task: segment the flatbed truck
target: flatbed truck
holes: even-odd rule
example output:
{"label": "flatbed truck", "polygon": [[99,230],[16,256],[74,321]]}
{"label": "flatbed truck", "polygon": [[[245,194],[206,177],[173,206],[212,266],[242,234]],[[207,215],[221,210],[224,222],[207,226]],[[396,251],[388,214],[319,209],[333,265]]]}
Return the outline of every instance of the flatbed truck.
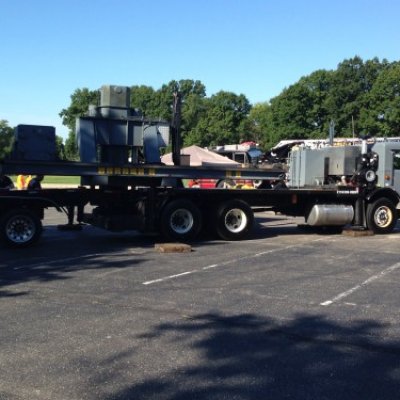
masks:
{"label": "flatbed truck", "polygon": [[[359,230],[369,229],[376,233],[390,233],[397,223],[399,196],[393,183],[397,178],[395,165],[400,148],[384,148],[382,156],[365,146],[357,151],[338,159],[329,152],[311,155],[307,151],[295,153],[289,175],[280,170],[256,168],[191,167],[179,165],[179,130],[176,124],[171,125],[174,166],[161,165],[156,150],[166,141],[165,124],[151,122],[132,114],[127,104],[121,106],[121,97],[128,97],[128,88],[109,86],[102,88],[102,104],[88,116],[77,119],[77,136],[81,162],[54,161],[54,128],[38,126],[17,126],[13,156],[0,162],[0,174],[76,175],[81,177],[81,185],[75,188],[28,190],[0,190],[0,237],[6,244],[16,247],[30,246],[40,238],[45,210],[52,207],[67,214],[66,228],[81,227],[88,224],[112,231],[135,230],[146,233],[159,233],[169,241],[189,241],[195,239],[203,229],[212,230],[223,240],[243,240],[249,235],[254,221],[254,211],[267,209],[287,215],[304,217],[306,223],[312,226],[329,226],[342,227],[346,225]],[[266,183],[261,189],[208,189],[186,188],[180,184],[182,180],[195,178],[261,180]],[[316,175],[310,184],[303,168],[310,168]],[[385,155],[392,157],[394,165],[386,170]],[[380,184],[379,177],[382,171],[385,184]],[[330,167],[330,160],[336,165]]]}

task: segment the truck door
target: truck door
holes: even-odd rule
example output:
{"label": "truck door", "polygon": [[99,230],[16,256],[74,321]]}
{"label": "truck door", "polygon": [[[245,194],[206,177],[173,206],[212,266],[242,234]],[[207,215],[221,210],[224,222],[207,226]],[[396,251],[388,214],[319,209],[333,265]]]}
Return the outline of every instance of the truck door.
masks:
{"label": "truck door", "polygon": [[400,150],[394,150],[393,153],[393,169],[392,173],[393,179],[393,185],[395,189],[399,194],[400,192]]}

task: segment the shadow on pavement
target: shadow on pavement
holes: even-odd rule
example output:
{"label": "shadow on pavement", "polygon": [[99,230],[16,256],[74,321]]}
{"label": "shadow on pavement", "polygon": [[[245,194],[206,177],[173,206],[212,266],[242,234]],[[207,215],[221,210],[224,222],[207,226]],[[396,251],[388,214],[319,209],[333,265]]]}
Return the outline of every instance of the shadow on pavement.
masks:
{"label": "shadow on pavement", "polygon": [[[182,354],[188,353],[188,360],[194,359],[192,366],[188,361],[185,366],[172,367],[161,376],[148,379],[102,398],[107,400],[152,399],[162,400],[215,399],[318,399],[339,400],[370,399],[391,400],[398,398],[400,386],[400,342],[386,342],[377,338],[384,326],[371,321],[341,324],[331,321],[322,315],[310,316],[300,315],[287,323],[250,315],[225,316],[215,313],[195,316],[184,321],[156,326],[152,331],[141,336],[142,340],[155,341],[165,338],[179,347]],[[111,381],[127,371],[120,371],[116,368],[98,382]],[[108,360],[109,365],[115,367],[120,361]],[[194,352],[196,356],[189,357]]]}

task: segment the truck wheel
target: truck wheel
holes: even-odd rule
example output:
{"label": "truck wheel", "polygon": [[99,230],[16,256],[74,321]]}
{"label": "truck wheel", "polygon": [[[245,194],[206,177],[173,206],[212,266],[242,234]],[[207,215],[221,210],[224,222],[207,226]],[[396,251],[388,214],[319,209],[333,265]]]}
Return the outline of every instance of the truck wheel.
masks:
{"label": "truck wheel", "polygon": [[242,240],[248,235],[253,225],[254,219],[254,215],[252,210],[246,202],[239,200],[231,200],[222,204],[217,211],[217,221],[216,230],[219,237],[224,240]]}
{"label": "truck wheel", "polygon": [[12,210],[1,217],[0,224],[0,234],[2,238],[9,246],[18,247],[25,247],[32,244],[38,240],[42,232],[42,224],[39,218],[32,211],[22,209],[20,210]]}
{"label": "truck wheel", "polygon": [[389,200],[385,198],[381,198],[372,203],[368,205],[367,210],[366,217],[367,223],[367,227],[375,233],[380,234],[388,233],[392,232],[397,222],[396,212],[396,208],[394,204]]}
{"label": "truck wheel", "polygon": [[196,205],[188,200],[178,199],[172,201],[166,205],[161,214],[160,224],[161,222],[160,230],[162,235],[169,240],[190,240],[195,238],[199,233],[201,229],[202,223],[201,213]]}

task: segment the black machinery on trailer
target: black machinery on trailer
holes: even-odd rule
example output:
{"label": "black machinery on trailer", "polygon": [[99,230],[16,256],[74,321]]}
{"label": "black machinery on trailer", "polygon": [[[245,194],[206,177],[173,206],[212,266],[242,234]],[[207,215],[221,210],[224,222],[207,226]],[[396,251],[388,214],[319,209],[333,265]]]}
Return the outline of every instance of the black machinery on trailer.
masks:
{"label": "black machinery on trailer", "polygon": [[[0,172],[4,174],[30,174],[81,176],[81,186],[74,188],[31,190],[0,190],[0,236],[7,244],[19,247],[26,246],[36,241],[40,237],[45,209],[52,207],[67,212],[67,227],[74,227],[74,218],[79,225],[89,224],[110,230],[137,230],[148,233],[158,232],[170,240],[189,240],[195,238],[204,227],[211,228],[224,240],[240,240],[247,236],[253,224],[254,210],[258,208],[275,210],[288,215],[304,216],[310,225],[330,225],[341,226],[351,223],[360,228],[365,227],[365,199],[374,195],[374,183],[364,179],[365,173],[374,168],[367,157],[361,162],[353,185],[323,187],[315,189],[274,188],[249,190],[243,189],[185,189],[181,183],[184,178],[245,179],[272,182],[283,181],[285,173],[281,170],[258,168],[193,167],[181,165],[180,150],[179,115],[180,107],[179,96],[175,97],[173,122],[171,126],[164,122],[143,118],[138,111],[130,108],[130,88],[115,86],[102,86],[100,105],[90,107],[87,115],[77,119],[76,133],[80,162],[57,161],[54,128],[45,126],[19,125],[15,130],[14,147],[11,158],[0,162]],[[168,145],[171,134],[174,166],[163,165],[160,161],[160,148]],[[394,228],[386,226],[382,231]]]}

